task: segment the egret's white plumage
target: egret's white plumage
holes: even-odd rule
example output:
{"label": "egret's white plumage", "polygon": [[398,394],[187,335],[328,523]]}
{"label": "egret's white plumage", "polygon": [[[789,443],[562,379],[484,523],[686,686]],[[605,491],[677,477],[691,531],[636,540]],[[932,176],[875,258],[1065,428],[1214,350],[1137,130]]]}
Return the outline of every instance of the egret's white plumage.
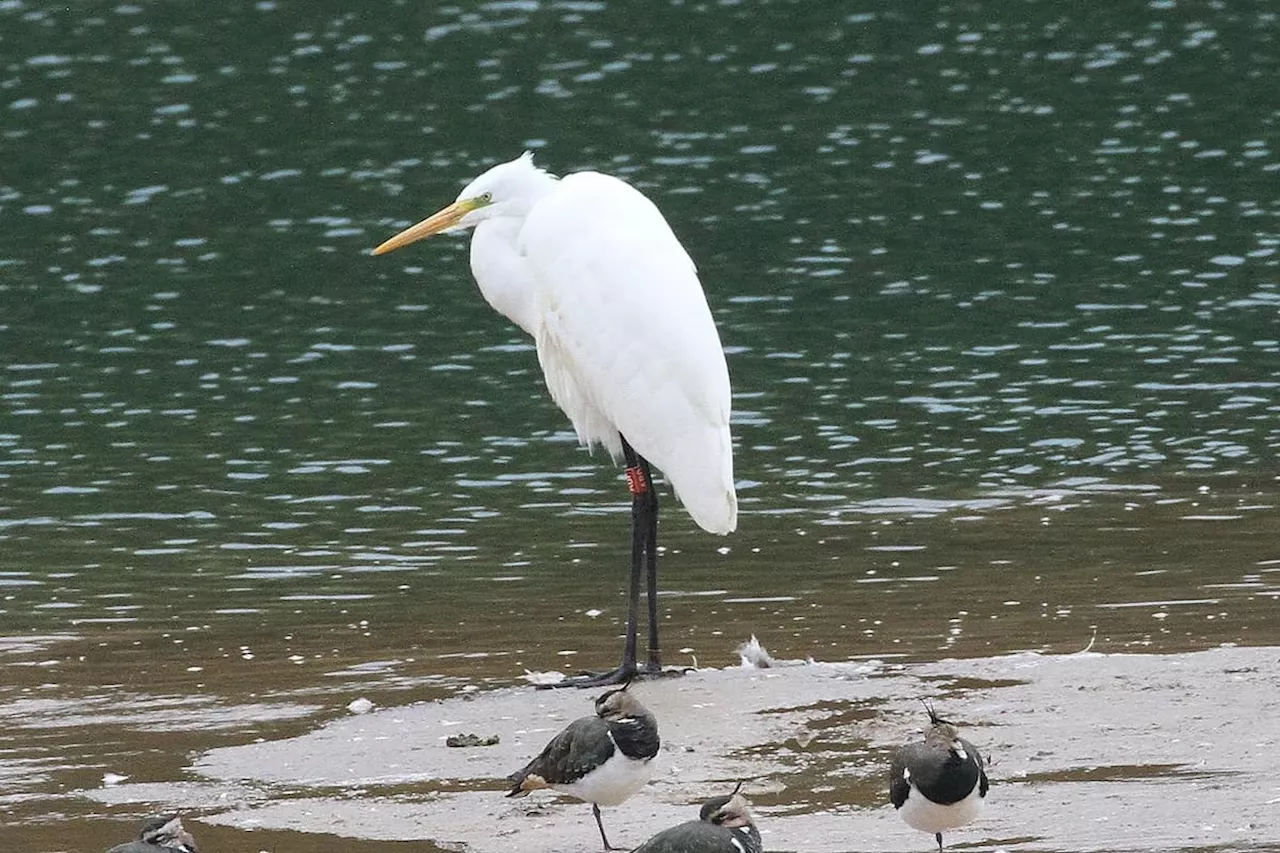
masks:
{"label": "egret's white plumage", "polygon": [[736,529],[737,511],[730,432],[730,383],[723,349],[694,264],[657,207],[638,190],[618,178],[589,170],[558,178],[535,166],[529,153],[489,169],[464,188],[455,203],[388,240],[374,251],[380,254],[439,232],[474,227],[470,266],[486,301],[532,336],[551,397],[568,416],[582,444],[604,446],[615,459],[624,454],[624,443],[663,473],[696,523],[709,532],[726,534]]}
{"label": "egret's white plumage", "polygon": [[638,190],[614,176],[588,171],[557,178],[533,165],[531,154],[489,169],[463,189],[454,205],[378,247],[381,253],[442,230],[475,227],[470,256],[473,273],[486,301],[532,336],[551,397],[569,417],[581,442],[603,445],[615,459],[621,456],[621,436],[665,475],[694,520],[707,531],[724,535],[735,529],[737,513],[730,434],[730,383],[722,347],[693,262],[656,206]]}

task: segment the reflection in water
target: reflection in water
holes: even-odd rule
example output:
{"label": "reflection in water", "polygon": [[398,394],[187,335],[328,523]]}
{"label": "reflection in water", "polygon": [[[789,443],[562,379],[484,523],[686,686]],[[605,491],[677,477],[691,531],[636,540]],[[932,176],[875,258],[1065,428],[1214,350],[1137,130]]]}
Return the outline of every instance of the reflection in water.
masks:
{"label": "reflection in water", "polygon": [[45,798],[116,772],[160,781],[180,778],[190,750],[307,727],[361,694],[389,705],[543,670],[593,665],[619,632],[625,507],[613,467],[585,455],[544,393],[530,343],[490,313],[469,282],[463,241],[444,241],[388,263],[366,256],[374,240],[488,165],[529,147],[561,172],[592,166],[625,176],[658,200],[697,260],[730,357],[743,517],[737,536],[706,542],[678,512],[664,526],[667,630],[675,658],[721,663],[753,632],[779,657],[974,656],[1025,648],[1166,650],[1275,642],[1280,570],[1271,529],[1280,438],[1274,199],[1273,85],[1262,58],[1275,53],[1278,18],[1261,3],[1206,10],[1166,3],[1096,9],[1084,20],[1038,3],[855,12],[835,3],[659,4],[638,19],[614,3],[499,3],[398,10],[259,2],[194,16],[182,5],[101,8],[0,1],[6,44],[0,213],[0,712],[10,723],[0,781],[18,823],[81,808]]}

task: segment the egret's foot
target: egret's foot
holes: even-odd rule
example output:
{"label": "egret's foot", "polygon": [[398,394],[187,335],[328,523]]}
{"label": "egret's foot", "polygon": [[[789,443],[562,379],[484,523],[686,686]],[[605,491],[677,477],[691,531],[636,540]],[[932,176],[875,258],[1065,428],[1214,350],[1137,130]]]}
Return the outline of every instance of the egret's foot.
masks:
{"label": "egret's foot", "polygon": [[665,668],[652,664],[640,666],[624,664],[613,670],[601,673],[585,672],[575,676],[568,677],[553,683],[536,685],[540,689],[554,689],[572,687],[587,689],[599,687],[620,685],[636,680],[667,677],[679,677],[692,670],[692,668]]}
{"label": "egret's foot", "polygon": [[639,671],[635,664],[624,664],[613,670],[602,673],[594,673],[586,672],[575,676],[571,676],[550,684],[538,685],[539,689],[554,689],[571,687],[588,688],[625,684],[637,677]]}
{"label": "egret's foot", "polygon": [[685,666],[663,667],[661,660],[661,654],[659,650],[651,648],[648,652],[648,661],[641,666],[637,677],[642,678],[675,677],[679,677],[691,672],[698,671],[696,666]]}

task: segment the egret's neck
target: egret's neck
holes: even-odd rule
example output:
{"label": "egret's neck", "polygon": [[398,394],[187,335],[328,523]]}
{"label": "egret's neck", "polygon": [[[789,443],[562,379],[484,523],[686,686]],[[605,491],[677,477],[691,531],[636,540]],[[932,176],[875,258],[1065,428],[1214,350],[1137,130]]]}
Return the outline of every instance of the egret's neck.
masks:
{"label": "egret's neck", "polygon": [[556,189],[559,179],[543,171],[530,168],[521,178],[519,187],[507,197],[494,204],[491,213],[476,226],[470,249],[471,267],[482,294],[493,308],[514,322],[536,339],[541,325],[535,306],[535,285],[526,260],[519,252],[519,234],[534,207]]}
{"label": "egret's neck", "polygon": [[496,217],[482,222],[475,228],[470,248],[470,259],[472,271],[482,294],[491,307],[518,325],[527,333],[536,338],[538,331],[538,322],[534,304],[534,284],[525,260],[517,250],[517,238],[524,221],[522,217]]}

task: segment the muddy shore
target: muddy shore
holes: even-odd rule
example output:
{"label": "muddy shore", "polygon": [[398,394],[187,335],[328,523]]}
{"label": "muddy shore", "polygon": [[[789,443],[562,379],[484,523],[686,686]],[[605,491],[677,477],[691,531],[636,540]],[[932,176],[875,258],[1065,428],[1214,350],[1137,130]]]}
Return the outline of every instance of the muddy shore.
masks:
{"label": "muddy shore", "polygon": [[[993,787],[982,819],[948,836],[948,846],[1038,851],[1129,850],[1259,850],[1280,847],[1280,782],[1270,768],[1280,745],[1280,649],[1227,647],[1185,655],[1023,654],[916,665],[792,662],[765,669],[706,670],[634,687],[659,718],[664,745],[654,780],[638,797],[604,813],[612,841],[633,846],[660,828],[697,816],[693,804],[745,780],[768,851],[926,850],[931,839],[904,826],[885,802],[884,768],[891,748],[916,735],[925,719],[918,700],[932,699],[988,756]],[[512,801],[501,796],[505,777],[571,719],[591,711],[587,693],[510,688],[385,709],[336,721],[301,737],[214,750],[195,758],[185,784],[119,785],[83,793],[111,806],[145,803],[190,811],[198,822],[248,831],[299,833],[299,842],[313,832],[373,841],[409,841],[484,853],[510,850],[516,833],[526,853],[597,849],[598,839],[587,805],[547,793]],[[467,733],[500,738],[493,747],[449,748],[447,737]]]}

